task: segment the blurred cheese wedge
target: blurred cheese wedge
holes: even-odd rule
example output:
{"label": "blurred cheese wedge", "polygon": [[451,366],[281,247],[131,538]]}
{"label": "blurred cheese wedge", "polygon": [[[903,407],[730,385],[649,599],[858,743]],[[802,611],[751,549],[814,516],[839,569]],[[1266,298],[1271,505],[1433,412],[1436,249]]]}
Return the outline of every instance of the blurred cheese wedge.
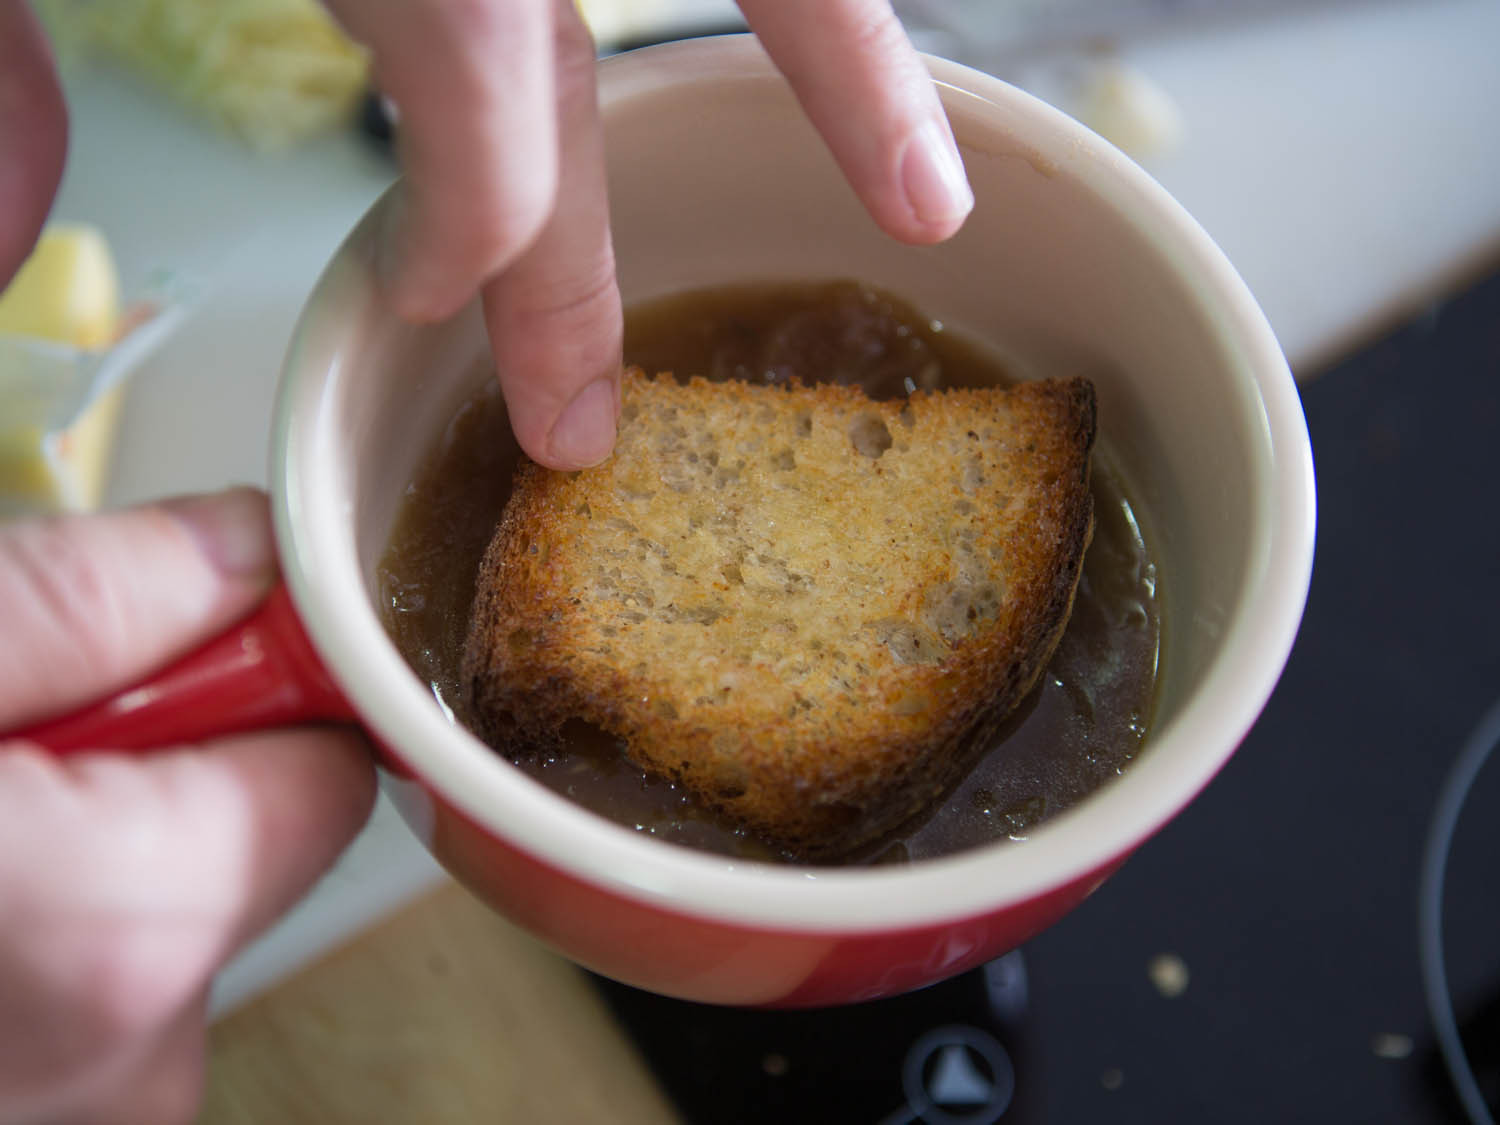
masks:
{"label": "blurred cheese wedge", "polygon": [[118,280],[112,257],[103,235],[93,227],[71,224],[52,224],[43,231],[34,250],[9,285],[0,294],[0,333],[43,339],[93,350],[107,346],[114,339],[119,309]]}
{"label": "blurred cheese wedge", "polygon": [[[44,230],[33,252],[0,296],[0,336],[43,341],[89,351],[106,349],[115,339],[120,321],[118,276],[106,241],[97,229],[83,225],[53,224]],[[123,387],[102,394],[64,428],[50,433],[35,424],[6,425],[8,394],[20,394],[21,379],[13,388],[0,370],[0,514],[59,509],[86,510],[97,506],[101,498]]]}
{"label": "blurred cheese wedge", "polygon": [[64,57],[102,56],[124,63],[257,149],[272,151],[286,148],[350,121],[369,82],[368,52],[347,37],[318,0],[110,0],[106,3],[71,0],[37,0],[53,38],[64,48]]}
{"label": "blurred cheese wedge", "polygon": [[1172,97],[1142,71],[1117,60],[1101,60],[1092,65],[1083,78],[1069,108],[1078,120],[1136,160],[1169,156],[1181,145],[1185,130],[1182,112]]}

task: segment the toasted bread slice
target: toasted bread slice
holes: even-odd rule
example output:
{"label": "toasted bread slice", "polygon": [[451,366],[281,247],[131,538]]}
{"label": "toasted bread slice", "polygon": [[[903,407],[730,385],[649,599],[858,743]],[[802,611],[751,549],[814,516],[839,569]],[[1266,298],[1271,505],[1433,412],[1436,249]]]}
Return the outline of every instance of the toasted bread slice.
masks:
{"label": "toasted bread slice", "polygon": [[592,470],[561,474],[526,463],[481,567],[462,674],[475,724],[490,744],[512,753],[554,742],[566,721],[581,719],[619,737],[638,766],[667,777],[795,856],[832,857],[875,839],[930,804],[972,764],[973,735],[1010,713],[1032,687],[1064,630],[1093,524],[1088,464],[1095,431],[1095,392],[1083,378],[1029,382],[1007,389],[956,389],[878,403],[851,386],[773,387],[649,376],[626,372],[618,445],[612,459]]}

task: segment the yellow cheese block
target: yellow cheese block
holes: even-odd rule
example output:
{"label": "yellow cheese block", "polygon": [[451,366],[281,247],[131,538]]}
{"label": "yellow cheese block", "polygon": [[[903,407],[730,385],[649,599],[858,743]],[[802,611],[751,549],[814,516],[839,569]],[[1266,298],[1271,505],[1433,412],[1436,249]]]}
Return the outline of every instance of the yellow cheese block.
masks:
{"label": "yellow cheese block", "polygon": [[42,339],[88,349],[107,347],[114,339],[119,312],[118,280],[112,256],[103,235],[91,226],[55,223],[44,230],[33,252],[0,296],[0,333]]}
{"label": "yellow cheese block", "polygon": [[[119,287],[116,269],[106,240],[98,230],[84,225],[54,224],[43,231],[36,248],[0,296],[0,335],[49,342],[91,351],[106,349],[115,339],[119,321]],[[32,425],[5,425],[7,393],[24,393],[7,385],[5,372],[0,370],[0,514],[97,507],[101,498],[121,397],[119,388],[100,396],[63,430],[47,433]]]}

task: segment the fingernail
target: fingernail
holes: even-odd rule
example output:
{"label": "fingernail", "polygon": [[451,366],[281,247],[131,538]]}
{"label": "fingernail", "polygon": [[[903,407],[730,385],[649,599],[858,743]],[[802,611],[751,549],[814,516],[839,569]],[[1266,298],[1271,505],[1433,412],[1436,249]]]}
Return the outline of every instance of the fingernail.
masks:
{"label": "fingernail", "polygon": [[973,208],[974,198],[956,147],[948,132],[935,121],[928,121],[912,136],[902,160],[903,185],[910,205],[920,221],[931,224],[948,223],[966,216]]}
{"label": "fingernail", "polygon": [[160,506],[185,528],[202,552],[221,573],[235,578],[268,579],[276,570],[276,558],[265,496],[256,489],[238,488],[223,493],[168,499]]}
{"label": "fingernail", "polygon": [[572,399],[554,424],[549,439],[549,449],[557,467],[586,468],[599,464],[611,454],[616,438],[616,384],[612,377],[603,377],[589,384]]}

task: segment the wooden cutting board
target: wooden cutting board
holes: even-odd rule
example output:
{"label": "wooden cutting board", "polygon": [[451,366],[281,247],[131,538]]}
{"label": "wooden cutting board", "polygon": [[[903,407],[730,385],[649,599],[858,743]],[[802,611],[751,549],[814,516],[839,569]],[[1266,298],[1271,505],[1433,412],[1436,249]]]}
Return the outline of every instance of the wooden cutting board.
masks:
{"label": "wooden cutting board", "polygon": [[369,932],[212,1026],[206,1095],[200,1121],[204,1125],[321,1125],[401,1123],[558,1122],[610,1121],[634,1125],[658,1125],[679,1120],[628,1040],[622,1035],[581,971],[492,913],[454,883],[447,883]]}

